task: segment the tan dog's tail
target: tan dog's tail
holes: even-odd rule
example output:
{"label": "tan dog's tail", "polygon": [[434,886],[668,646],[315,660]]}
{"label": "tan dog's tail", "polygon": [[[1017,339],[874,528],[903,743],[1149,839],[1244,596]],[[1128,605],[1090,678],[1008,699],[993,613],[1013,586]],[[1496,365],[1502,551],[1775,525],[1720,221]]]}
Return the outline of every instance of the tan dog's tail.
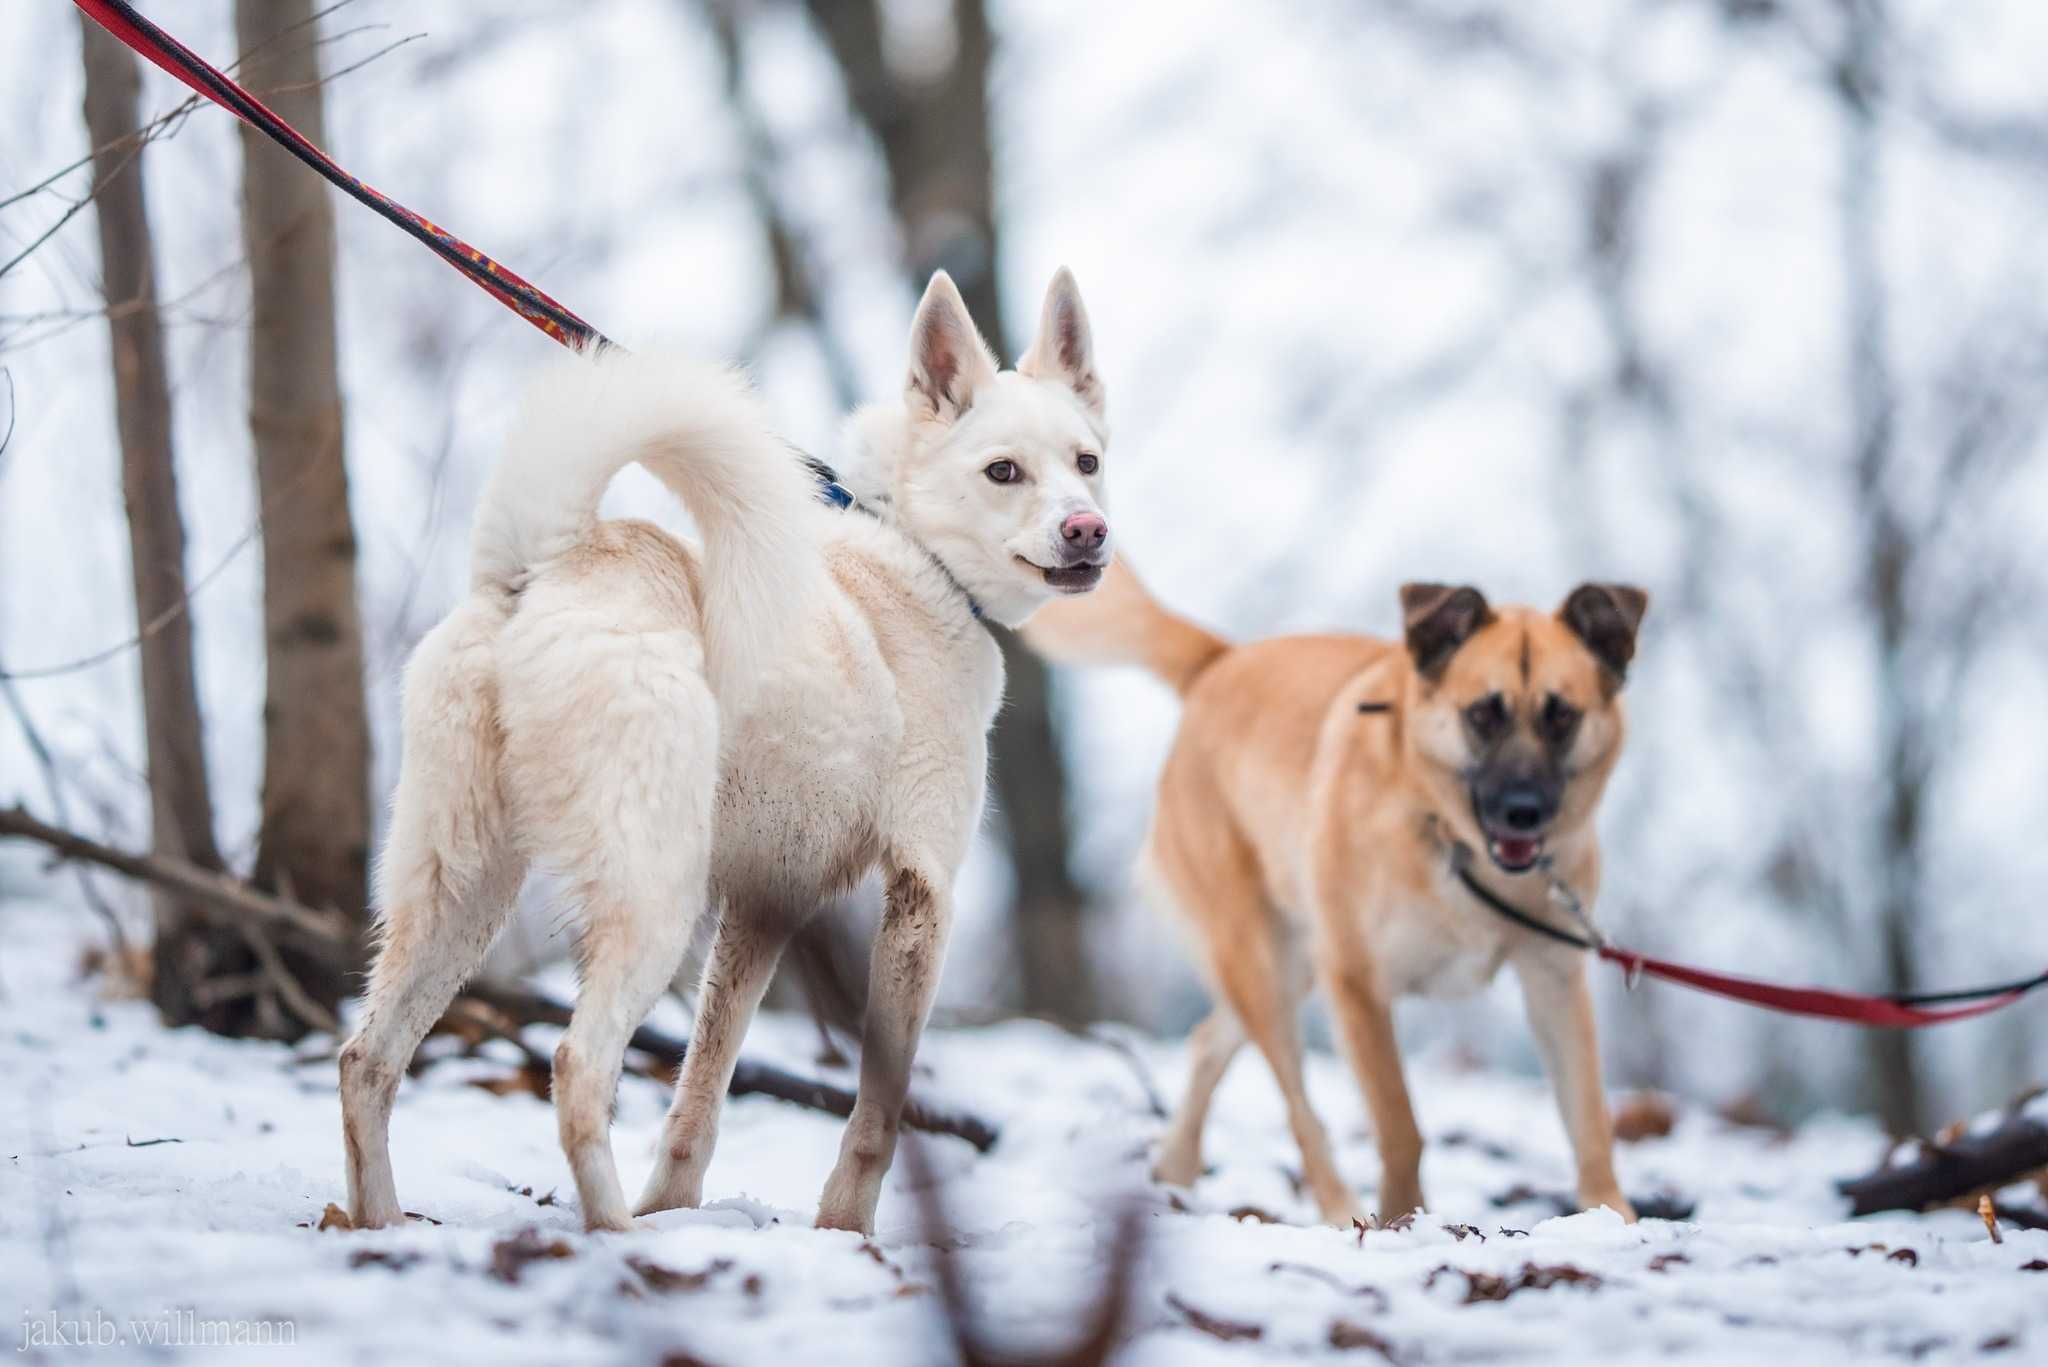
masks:
{"label": "tan dog's tail", "polygon": [[1133,664],[1146,668],[1184,695],[1207,666],[1231,648],[1229,642],[1163,607],[1149,592],[1120,555],[1111,562],[1100,585],[1090,593],[1056,600],[1037,611],[1021,630],[1026,641],[1035,651],[1057,662],[1087,664]]}

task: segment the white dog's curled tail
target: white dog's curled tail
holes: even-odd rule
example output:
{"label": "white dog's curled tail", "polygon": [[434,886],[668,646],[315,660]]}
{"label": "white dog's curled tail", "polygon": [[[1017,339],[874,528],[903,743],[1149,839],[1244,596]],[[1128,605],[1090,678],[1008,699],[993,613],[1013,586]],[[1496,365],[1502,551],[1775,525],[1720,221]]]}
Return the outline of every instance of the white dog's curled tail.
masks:
{"label": "white dog's curled tail", "polygon": [[532,570],[573,547],[591,530],[606,485],[625,464],[639,461],[686,505],[704,541],[703,603],[708,671],[714,692],[726,706],[740,700],[802,622],[804,605],[816,600],[825,571],[805,523],[817,496],[814,479],[802,461],[770,429],[767,414],[742,375],[730,368],[665,355],[610,350],[561,358],[531,387],[480,508],[473,539],[472,581],[475,592],[509,600]]}

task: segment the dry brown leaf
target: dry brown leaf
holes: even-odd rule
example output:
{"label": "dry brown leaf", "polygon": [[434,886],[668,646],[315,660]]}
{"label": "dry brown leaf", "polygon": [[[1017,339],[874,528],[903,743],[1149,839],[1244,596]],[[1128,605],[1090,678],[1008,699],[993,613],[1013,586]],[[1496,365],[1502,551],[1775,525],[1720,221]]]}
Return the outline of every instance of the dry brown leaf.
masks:
{"label": "dry brown leaf", "polygon": [[1329,1346],[1339,1350],[1372,1350],[1389,1362],[1399,1362],[1394,1347],[1387,1339],[1371,1330],[1350,1320],[1339,1319],[1332,1322],[1328,1335]]}
{"label": "dry brown leaf", "polygon": [[1988,1194],[1979,1197],[1977,1212],[1986,1228],[1992,1243],[2003,1244],[2003,1238],[1991,1198]]}
{"label": "dry brown leaf", "polygon": [[508,1284],[518,1284],[526,1267],[536,1261],[567,1259],[574,1256],[574,1250],[562,1239],[544,1239],[535,1227],[527,1227],[508,1239],[498,1241],[493,1245],[489,1275]]}
{"label": "dry brown leaf", "polygon": [[1485,1301],[1503,1301],[1521,1290],[1545,1290],[1558,1285],[1583,1286],[1590,1290],[1599,1288],[1604,1282],[1598,1275],[1570,1265],[1538,1265],[1528,1261],[1514,1276],[1507,1277],[1443,1265],[1432,1271],[1425,1281],[1425,1287],[1432,1286],[1441,1275],[1454,1274],[1466,1278],[1467,1290],[1463,1303],[1467,1305]]}
{"label": "dry brown leaf", "polygon": [[1615,1109],[1613,1117],[1614,1136],[1618,1141],[1628,1143],[1669,1136],[1675,1126],[1676,1112],[1670,1099],[1657,1092],[1643,1091],[1628,1095]]}
{"label": "dry brown leaf", "polygon": [[649,1289],[663,1294],[700,1291],[717,1276],[731,1269],[734,1265],[731,1259],[716,1259],[700,1272],[679,1272],[639,1255],[629,1255],[625,1260],[628,1267],[640,1276]]}
{"label": "dry brown leaf", "polygon": [[350,1230],[354,1228],[348,1213],[331,1201],[326,1206],[317,1224],[317,1229],[323,1231],[331,1229]]}

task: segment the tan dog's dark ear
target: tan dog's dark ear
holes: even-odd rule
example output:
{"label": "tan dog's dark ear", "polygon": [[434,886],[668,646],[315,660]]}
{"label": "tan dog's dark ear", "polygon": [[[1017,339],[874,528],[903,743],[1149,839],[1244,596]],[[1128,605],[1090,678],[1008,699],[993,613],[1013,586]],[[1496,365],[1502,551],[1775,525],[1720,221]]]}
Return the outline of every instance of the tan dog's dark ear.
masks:
{"label": "tan dog's dark ear", "polygon": [[1400,588],[1406,644],[1418,671],[1428,680],[1435,681],[1460,646],[1494,617],[1483,595],[1474,587],[1412,582]]}
{"label": "tan dog's dark ear", "polygon": [[1097,418],[1105,416],[1105,396],[1095,365],[1090,322],[1073,274],[1063,265],[1052,278],[1043,304],[1038,333],[1032,345],[1017,367],[1019,373],[1030,377],[1054,380],[1065,383]]}
{"label": "tan dog's dark ear", "polygon": [[1648,604],[1648,593],[1636,587],[1619,584],[1586,583],[1572,590],[1557,613],[1560,621],[1575,633],[1618,683],[1624,680],[1635,650],[1636,635]]}
{"label": "tan dog's dark ear", "polygon": [[912,323],[905,400],[913,418],[951,423],[971,406],[976,391],[996,378],[996,363],[975,327],[956,285],[944,270],[933,275]]}

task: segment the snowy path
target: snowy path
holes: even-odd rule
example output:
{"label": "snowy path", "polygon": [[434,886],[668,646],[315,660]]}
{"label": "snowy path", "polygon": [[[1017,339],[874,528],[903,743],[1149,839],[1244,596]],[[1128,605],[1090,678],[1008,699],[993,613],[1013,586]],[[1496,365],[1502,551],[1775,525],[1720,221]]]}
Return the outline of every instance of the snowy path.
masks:
{"label": "snowy path", "polygon": [[[393,1139],[402,1201],[439,1222],[374,1235],[312,1229],[341,1188],[333,1063],[156,1027],[146,1006],[96,1003],[75,980],[75,925],[15,903],[0,956],[0,1290],[9,1343],[31,1361],[77,1360],[51,1333],[119,1338],[93,1361],[139,1357],[138,1336],[197,1335],[206,1321],[249,1335],[289,1322],[292,1362],[691,1362],[939,1363],[951,1360],[908,1166],[899,1162],[874,1243],[806,1227],[838,1139],[838,1122],[766,1100],[730,1105],[702,1211],[666,1215],[629,1237],[580,1234],[550,1111],[536,1098],[467,1085],[510,1070],[489,1058],[440,1062],[402,1090]],[[1801,1366],[1889,1357],[2041,1359],[2048,1350],[2048,1234],[2009,1230],[1999,1246],[1965,1213],[1845,1222],[1830,1180],[1874,1158],[1876,1134],[1850,1121],[1815,1124],[1787,1140],[1687,1113],[1671,1137],[1624,1147],[1623,1178],[1632,1193],[1674,1189],[1699,1202],[1694,1222],[1626,1225],[1604,1213],[1550,1219],[1540,1202],[1493,1203],[1517,1187],[1559,1190],[1570,1172],[1549,1099],[1534,1082],[1422,1067],[1413,1081],[1431,1146],[1424,1171],[1439,1211],[1404,1232],[1351,1233],[1315,1227],[1286,1174],[1295,1160],[1271,1084],[1247,1058],[1224,1085],[1209,1143],[1214,1172],[1180,1201],[1143,1184],[1146,1145],[1157,1129],[1128,1063],[1111,1050],[1033,1025],[934,1034],[923,1056],[922,1090],[1000,1121],[1003,1141],[985,1158],[955,1140],[928,1144],[928,1170],[942,1179],[956,1261],[986,1329],[1006,1348],[1052,1348],[1077,1330],[1076,1305],[1105,1286],[1121,1200],[1142,1199],[1143,1255],[1117,1361],[1161,1365],[1262,1360],[1799,1362]],[[1355,1094],[1335,1060],[1316,1058],[1311,1082],[1354,1181],[1376,1172]],[[636,1190],[667,1097],[651,1081],[628,1079],[614,1136],[627,1187]],[[751,1051],[813,1070],[802,1023],[768,1020]],[[1163,1046],[1143,1051],[1163,1090],[1177,1087],[1180,1054]],[[252,1346],[229,1360],[258,1361],[278,1350]],[[176,1357],[219,1361],[219,1351],[194,1347]]]}

